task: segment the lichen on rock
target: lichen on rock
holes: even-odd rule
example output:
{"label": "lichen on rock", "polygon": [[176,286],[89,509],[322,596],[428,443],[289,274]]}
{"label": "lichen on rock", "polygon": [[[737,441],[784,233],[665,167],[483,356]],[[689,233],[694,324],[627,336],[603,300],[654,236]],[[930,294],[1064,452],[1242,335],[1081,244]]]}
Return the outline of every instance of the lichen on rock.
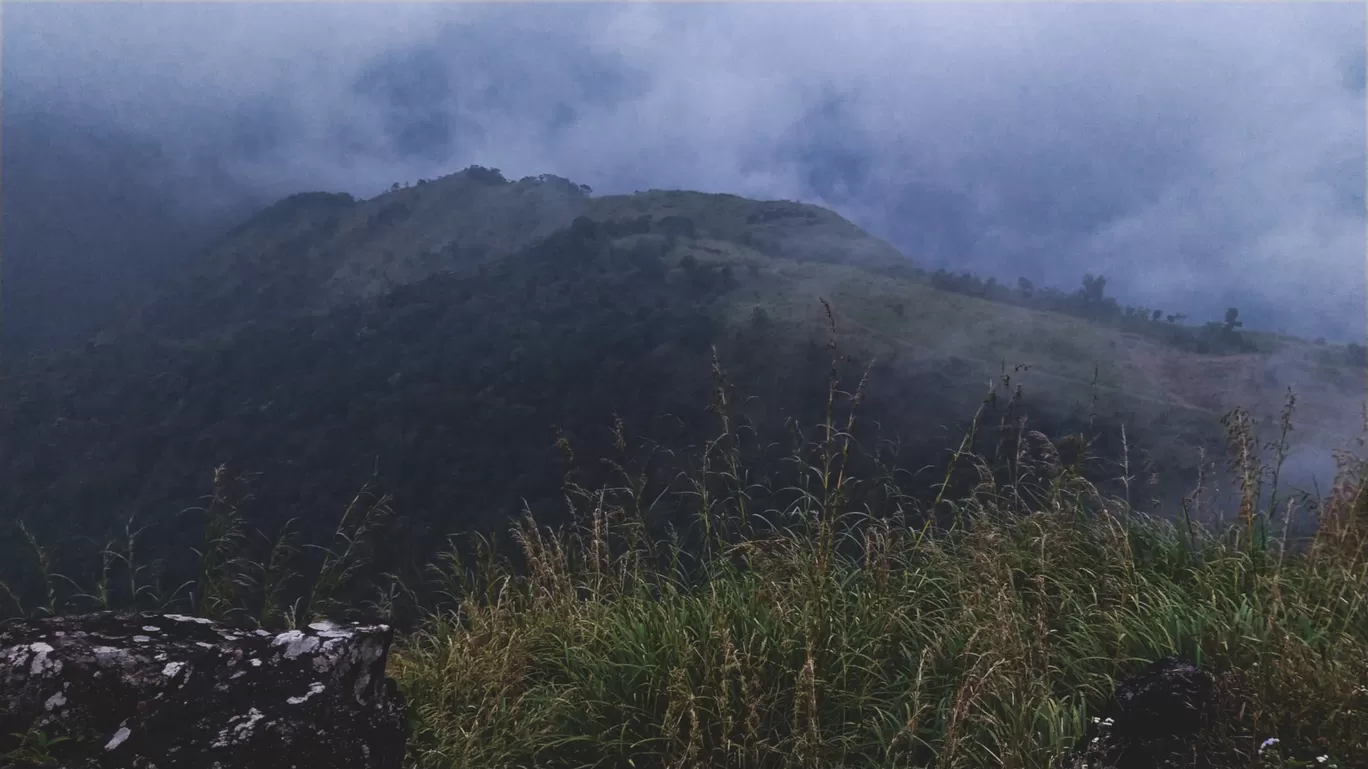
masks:
{"label": "lichen on rock", "polygon": [[321,623],[279,634],[232,628],[205,619],[175,614],[97,614],[0,623],[0,767],[18,766],[12,759],[23,733],[65,738],[50,749],[61,767],[172,769],[176,767],[250,767],[254,769],[387,769],[401,766],[406,736],[403,701],[384,669],[393,633],[388,626]]}

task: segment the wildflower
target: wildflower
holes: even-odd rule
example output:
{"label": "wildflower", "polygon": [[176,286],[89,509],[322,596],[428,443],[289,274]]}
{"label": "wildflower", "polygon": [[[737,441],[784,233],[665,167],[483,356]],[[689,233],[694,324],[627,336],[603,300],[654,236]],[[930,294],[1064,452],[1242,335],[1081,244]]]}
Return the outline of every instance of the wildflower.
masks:
{"label": "wildflower", "polygon": [[1268,738],[1262,742],[1260,746],[1259,751],[1261,754],[1267,748],[1277,744],[1281,741],[1277,738]]}
{"label": "wildflower", "polygon": [[1328,759],[1328,756],[1324,755],[1321,755],[1316,758],[1317,762],[1321,763],[1325,763]]}

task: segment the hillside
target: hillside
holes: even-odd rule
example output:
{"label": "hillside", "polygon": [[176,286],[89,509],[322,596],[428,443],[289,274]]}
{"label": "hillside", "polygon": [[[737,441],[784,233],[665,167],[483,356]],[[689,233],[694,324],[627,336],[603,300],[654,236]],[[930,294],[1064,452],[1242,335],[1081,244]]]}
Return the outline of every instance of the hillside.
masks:
{"label": "hillside", "polygon": [[[829,211],[808,205],[679,192],[595,197],[585,188],[552,176],[507,182],[495,171],[475,169],[364,200],[319,193],[294,196],[268,208],[189,261],[175,286],[78,351],[32,359],[0,377],[0,515],[57,535],[79,530],[95,543],[120,533],[128,520],[159,524],[152,539],[191,537],[198,523],[177,513],[208,493],[215,466],[247,475],[245,512],[270,533],[294,518],[306,530],[326,530],[364,482],[394,495],[393,558],[408,558],[449,531],[502,528],[525,504],[554,521],[566,472],[604,472],[594,459],[618,452],[611,427],[620,418],[634,444],[691,445],[711,436],[718,418],[709,413],[712,347],[740,397],[741,417],[769,440],[783,440],[787,415],[814,423],[823,409],[830,358],[822,299],[828,301],[848,383],[874,362],[859,435],[871,450],[897,439],[900,465],[913,470],[942,460],[1004,368],[1024,391],[1030,426],[1052,435],[1086,428],[1092,414],[1098,452],[1119,454],[1122,424],[1135,463],[1145,454],[1166,485],[1146,492],[1173,499],[1194,476],[1198,449],[1220,456],[1222,413],[1239,404],[1250,408],[1269,440],[1289,386],[1298,394],[1296,450],[1308,466],[1357,434],[1365,380],[1338,349],[1284,338],[1264,352],[1201,355],[1088,319],[944,291],[894,249]],[[577,459],[567,466],[562,436]]]}

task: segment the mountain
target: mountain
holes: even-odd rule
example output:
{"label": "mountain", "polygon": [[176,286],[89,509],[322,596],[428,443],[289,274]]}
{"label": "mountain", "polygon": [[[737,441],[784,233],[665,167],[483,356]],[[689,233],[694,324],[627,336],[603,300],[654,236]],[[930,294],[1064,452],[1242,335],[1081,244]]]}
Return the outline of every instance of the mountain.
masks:
{"label": "mountain", "polygon": [[525,505],[553,519],[567,472],[606,478],[598,457],[621,456],[612,429],[618,419],[634,443],[680,449],[714,436],[712,348],[733,387],[735,419],[767,441],[783,441],[789,415],[809,425],[824,413],[833,340],[844,387],[852,388],[871,362],[858,436],[870,453],[913,469],[943,461],[995,382],[1023,388],[1025,406],[999,403],[986,422],[1029,414],[1029,427],[1053,436],[1092,428],[1100,437],[1093,449],[1119,459],[1124,440],[1139,479],[1142,455],[1162,484],[1145,492],[1173,501],[1195,478],[1198,449],[1221,456],[1221,416],[1234,405],[1248,406],[1264,438],[1271,440],[1288,386],[1297,391],[1298,462],[1314,465],[1357,433],[1365,377],[1346,348],[1210,326],[1194,329],[1108,310],[1100,285],[1081,293],[957,289],[831,211],[804,204],[675,191],[604,197],[552,175],[509,182],[492,169],[473,169],[364,200],[325,192],[294,195],[264,210],[188,260],[167,289],[76,351],[27,358],[0,375],[0,516],[58,536],[79,532],[98,544],[121,532],[130,515],[168,539],[193,536],[196,522],[178,513],[209,492],[215,467],[245,478],[245,512],[268,532],[295,518],[303,529],[323,532],[367,481],[391,495],[401,522],[390,541],[398,552],[431,544],[447,531],[500,528]]}
{"label": "mountain", "polygon": [[[762,257],[891,268],[907,263],[892,247],[873,238],[829,211],[799,204],[754,202],[733,196],[667,192],[594,198],[569,180],[546,176],[508,183],[496,172],[479,169],[397,190],[369,201],[359,202],[349,196],[316,193],[293,196],[267,209],[211,248],[179,286],[143,308],[133,328],[165,338],[184,338],[307,312],[323,312],[418,282],[437,273],[468,276],[569,226],[578,217],[619,225],[644,219],[656,222],[656,234],[697,241],[734,246],[742,264]],[[706,222],[706,232],[698,233],[695,222]]]}

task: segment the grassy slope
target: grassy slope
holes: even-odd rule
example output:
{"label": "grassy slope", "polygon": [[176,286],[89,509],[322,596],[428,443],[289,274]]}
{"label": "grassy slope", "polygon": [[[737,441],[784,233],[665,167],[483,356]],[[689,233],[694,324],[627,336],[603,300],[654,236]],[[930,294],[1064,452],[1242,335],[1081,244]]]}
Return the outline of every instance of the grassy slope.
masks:
{"label": "grassy slope", "polygon": [[189,263],[178,285],[141,308],[131,330],[158,336],[182,337],[210,333],[251,321],[260,322],[304,311],[324,311],[410,284],[438,272],[467,270],[507,255],[567,225],[587,205],[586,195],[572,185],[528,180],[512,184],[493,184],[458,174],[423,185],[394,191],[370,200],[356,201],[347,196],[310,193],[287,198],[243,225]]}
{"label": "grassy slope", "polygon": [[746,322],[756,307],[810,335],[822,324],[819,298],[831,301],[846,350],[888,361],[908,372],[950,369],[958,374],[950,386],[958,390],[969,383],[982,389],[1006,367],[1030,366],[1014,376],[1038,405],[1056,413],[1068,412],[1097,399],[1098,412],[1110,414],[1147,438],[1160,466],[1192,465],[1198,448],[1217,448],[1220,417],[1238,405],[1250,410],[1257,424],[1271,432],[1291,387],[1298,397],[1298,430],[1292,441],[1302,451],[1324,459],[1359,435],[1360,414],[1364,405],[1365,374],[1336,360],[1331,350],[1295,338],[1263,336],[1274,352],[1242,355],[1205,355],[1183,351],[1075,317],[1012,306],[938,290],[909,275],[887,274],[888,266],[905,264],[895,250],[826,210],[790,203],[759,203],[731,196],[657,191],[595,200],[587,215],[604,218],[688,216],[717,241],[686,250],[701,261],[763,264],[771,283],[754,295],[738,294],[729,317],[734,326]]}
{"label": "grassy slope", "polygon": [[1297,397],[1297,430],[1291,439],[1297,450],[1326,458],[1361,434],[1365,381],[1364,372],[1331,360],[1330,350],[1299,339],[1281,338],[1274,352],[1238,355],[1203,355],[1171,348],[1150,340],[1065,315],[1036,311],[943,292],[921,284],[857,271],[827,268],[814,280],[832,301],[840,319],[867,336],[859,342],[871,353],[933,368],[957,360],[981,382],[1021,363],[1031,367],[1015,376],[1038,405],[1059,410],[1097,398],[1099,412],[1113,414],[1165,455],[1162,463],[1172,466],[1193,462],[1196,447],[1211,446],[1222,416],[1236,406],[1247,408],[1270,440],[1290,387]]}

